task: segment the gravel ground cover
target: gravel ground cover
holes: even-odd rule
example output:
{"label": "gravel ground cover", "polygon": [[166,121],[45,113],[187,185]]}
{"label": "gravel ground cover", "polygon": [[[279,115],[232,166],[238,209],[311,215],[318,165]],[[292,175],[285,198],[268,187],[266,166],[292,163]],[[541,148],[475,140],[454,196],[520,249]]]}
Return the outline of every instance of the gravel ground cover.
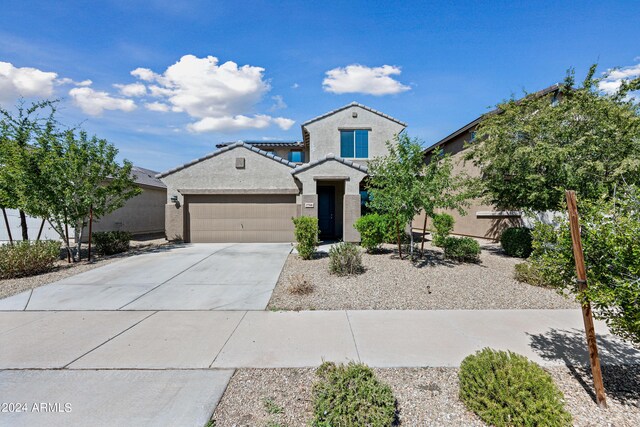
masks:
{"label": "gravel ground cover", "polygon": [[[242,369],[236,371],[212,417],[216,427],[237,426],[308,426],[313,415],[312,400],[312,385],[315,380],[314,369]],[[481,426],[485,425],[476,415],[468,411],[458,398],[458,368],[403,368],[399,369],[374,369],[379,378],[391,386],[398,401],[400,426]],[[640,391],[637,386],[640,375],[640,365],[604,367],[609,404],[609,409],[599,409],[588,391],[581,385],[583,381],[588,389],[592,385],[586,368],[555,367],[548,370],[565,396],[567,408],[573,415],[574,426],[640,426]],[[265,404],[266,398],[283,411],[279,413],[269,413]]]}
{"label": "gravel ground cover", "polygon": [[[290,255],[285,264],[268,306],[272,310],[413,309],[555,309],[580,308],[574,300],[560,295],[555,290],[536,287],[516,281],[513,277],[514,265],[524,261],[503,255],[498,244],[482,241],[481,263],[457,263],[444,259],[442,250],[426,242],[425,247],[425,257],[414,262],[399,259],[393,246],[386,244],[381,254],[362,254],[365,273],[355,276],[341,277],[329,274],[329,257],[323,253],[311,260],[302,260],[294,253]],[[290,293],[289,287],[296,278],[302,276],[313,284],[313,292],[303,295]]]}
{"label": "gravel ground cover", "polygon": [[58,261],[52,271],[34,276],[30,276],[13,279],[8,279],[0,280],[0,299],[4,298],[44,285],[55,282],[74,275],[103,266],[116,261],[120,259],[156,250],[170,244],[164,239],[157,239],[153,240],[131,241],[131,248],[128,252],[109,256],[104,256],[92,255],[92,262],[86,261],[87,253],[83,250],[83,260],[77,263],[73,263],[69,264],[66,259]]}

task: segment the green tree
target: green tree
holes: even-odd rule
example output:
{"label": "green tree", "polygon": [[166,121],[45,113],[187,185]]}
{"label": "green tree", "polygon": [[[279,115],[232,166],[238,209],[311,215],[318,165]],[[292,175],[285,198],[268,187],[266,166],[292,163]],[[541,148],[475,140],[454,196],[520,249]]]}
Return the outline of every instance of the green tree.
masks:
{"label": "green tree", "polygon": [[371,196],[369,207],[380,214],[387,215],[394,219],[395,223],[399,254],[402,259],[401,231],[422,209],[431,217],[440,208],[459,209],[462,213],[468,194],[465,189],[463,176],[452,177],[452,159],[440,151],[436,152],[432,161],[425,165],[422,145],[418,139],[412,139],[405,134],[400,134],[393,142],[387,142],[388,155],[375,158],[369,163],[369,189]]}
{"label": "green tree", "polygon": [[598,87],[603,78],[595,78],[596,68],[594,64],[580,86],[576,88],[573,70],[569,70],[564,83],[559,86],[559,93],[545,95],[531,94],[518,101],[513,99],[498,105],[497,110],[486,115],[477,127],[476,142],[470,146],[466,158],[472,160],[482,171],[482,186],[486,200],[502,209],[521,209],[537,211],[559,210],[563,203],[565,190],[574,189],[580,201],[597,200],[602,196],[611,197],[616,186],[623,178],[629,183],[640,183],[640,123],[639,106],[628,96],[631,91],[640,89],[640,78],[624,82],[614,94],[603,93]]}
{"label": "green tree", "polygon": [[131,174],[132,164],[125,160],[121,166],[116,160],[118,150],[106,141],[95,136],[89,138],[84,131],[67,130],[61,134],[52,125],[38,138],[35,153],[39,167],[38,184],[35,190],[39,203],[36,210],[39,215],[48,219],[52,226],[61,236],[65,236],[65,225],[71,225],[75,231],[76,241],[75,255],[65,239],[67,250],[73,257],[74,261],[80,260],[80,253],[83,230],[87,226],[91,208],[95,218],[99,218],[123,206],[128,199],[140,193],[140,189],[134,184]]}
{"label": "green tree", "polygon": [[531,265],[540,273],[547,283],[555,286],[560,290],[567,290],[575,294],[580,301],[590,301],[593,305],[594,313],[597,317],[605,320],[613,332],[640,346],[640,263],[640,189],[636,186],[625,186],[618,189],[614,198],[579,202],[581,233],[584,253],[588,287],[586,292],[580,292],[575,279],[575,267],[569,223],[567,217],[558,217],[559,227],[539,223],[533,230],[533,251],[530,258]]}
{"label": "green tree", "polygon": [[34,203],[38,203],[34,196],[34,185],[37,181],[38,168],[35,159],[34,144],[39,135],[48,127],[53,126],[56,101],[47,101],[33,102],[29,107],[25,107],[23,100],[17,105],[15,113],[0,107],[0,206],[3,210],[7,208],[19,210],[22,235],[23,240],[29,240],[26,218],[26,214],[34,215]]}

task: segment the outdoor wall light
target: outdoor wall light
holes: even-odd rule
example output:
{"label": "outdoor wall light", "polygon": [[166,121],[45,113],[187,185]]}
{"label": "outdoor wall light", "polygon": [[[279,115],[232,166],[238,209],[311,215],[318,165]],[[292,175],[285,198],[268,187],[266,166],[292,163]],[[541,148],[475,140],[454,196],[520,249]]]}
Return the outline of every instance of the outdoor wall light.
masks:
{"label": "outdoor wall light", "polygon": [[172,203],[178,203],[178,196],[175,195],[170,197],[172,198],[170,199]]}

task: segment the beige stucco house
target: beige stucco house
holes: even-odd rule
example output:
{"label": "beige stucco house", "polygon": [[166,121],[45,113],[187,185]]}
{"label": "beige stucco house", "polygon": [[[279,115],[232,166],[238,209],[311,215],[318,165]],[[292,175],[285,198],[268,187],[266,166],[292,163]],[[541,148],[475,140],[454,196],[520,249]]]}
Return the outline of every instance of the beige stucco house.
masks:
{"label": "beige stucco house", "polygon": [[317,217],[322,238],[356,242],[361,238],[352,225],[360,217],[368,160],[387,153],[385,141],[391,141],[406,128],[406,124],[371,108],[354,102],[303,123],[301,127],[302,137],[300,141],[242,141],[218,144],[218,150],[193,161],[157,175],[167,187],[165,225],[167,238],[195,242],[290,242],[294,240],[292,218],[302,215]]}
{"label": "beige stucco house", "polygon": [[[497,209],[495,206],[484,203],[482,199],[470,200],[470,206],[466,209],[467,214],[463,216],[453,209],[445,211],[454,217],[455,222],[453,234],[492,239],[498,239],[505,228],[524,225],[526,220],[520,211],[510,211]],[[468,145],[476,142],[475,137],[476,130],[485,115],[482,115],[429,147],[424,152],[426,164],[430,161],[433,154],[437,149],[441,149],[445,154],[450,154],[454,164],[453,174],[465,173],[471,177],[481,177],[481,170],[472,163],[474,162],[464,160],[464,150]],[[561,85],[555,84],[530,95],[531,96],[551,96],[551,102],[556,102],[560,97],[559,90]],[[413,230],[422,230],[424,223],[424,215],[418,215],[412,223]],[[494,110],[486,114],[498,114],[499,110]],[[427,228],[431,226],[427,218]]]}

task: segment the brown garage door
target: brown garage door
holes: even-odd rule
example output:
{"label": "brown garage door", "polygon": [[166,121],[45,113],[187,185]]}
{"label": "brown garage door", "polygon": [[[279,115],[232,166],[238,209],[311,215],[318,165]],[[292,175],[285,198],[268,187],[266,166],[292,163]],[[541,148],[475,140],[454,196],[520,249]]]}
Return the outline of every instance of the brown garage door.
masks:
{"label": "brown garage door", "polygon": [[293,242],[293,224],[291,218],[296,216],[296,195],[194,195],[186,197],[186,229],[188,233],[187,241],[196,243],[231,242]]}

